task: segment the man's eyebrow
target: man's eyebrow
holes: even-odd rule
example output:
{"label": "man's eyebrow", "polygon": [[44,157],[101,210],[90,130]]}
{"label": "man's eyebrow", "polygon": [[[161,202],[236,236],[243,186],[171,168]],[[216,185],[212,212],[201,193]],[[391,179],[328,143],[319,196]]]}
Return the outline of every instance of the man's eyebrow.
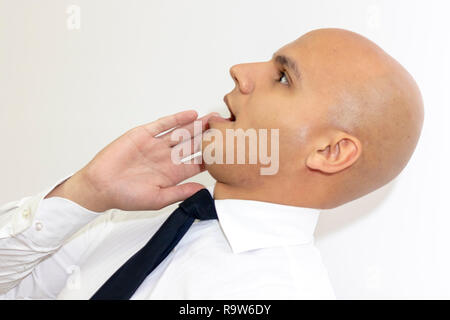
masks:
{"label": "man's eyebrow", "polygon": [[275,54],[274,53],[273,58],[275,61],[277,63],[288,69],[292,70],[298,81],[299,79],[300,81],[300,73],[296,63],[294,60],[284,55]]}

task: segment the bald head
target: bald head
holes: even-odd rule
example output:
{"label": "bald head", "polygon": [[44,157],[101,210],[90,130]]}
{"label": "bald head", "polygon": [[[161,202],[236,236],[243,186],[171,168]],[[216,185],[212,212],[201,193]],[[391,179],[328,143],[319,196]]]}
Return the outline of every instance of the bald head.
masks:
{"label": "bald head", "polygon": [[[352,32],[340,29],[320,29],[308,33],[297,40],[298,50],[304,53],[303,58],[307,60],[304,64],[313,76],[309,85],[323,98],[327,99],[323,104],[323,125],[346,132],[359,140],[362,149],[358,159],[350,166],[332,177],[327,176],[329,189],[334,190],[334,199],[328,198],[324,203],[329,207],[333,207],[364,195],[384,185],[398,175],[408,162],[417,144],[423,122],[423,103],[419,89],[413,78],[401,65],[378,46],[362,36]],[[341,193],[335,190],[346,190]]]}

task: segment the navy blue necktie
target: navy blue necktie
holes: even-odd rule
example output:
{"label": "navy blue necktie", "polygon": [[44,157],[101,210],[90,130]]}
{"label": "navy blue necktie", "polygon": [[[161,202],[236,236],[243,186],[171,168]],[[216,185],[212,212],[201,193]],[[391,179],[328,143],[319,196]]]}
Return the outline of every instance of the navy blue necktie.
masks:
{"label": "navy blue necktie", "polygon": [[91,300],[110,300],[117,299],[124,300],[130,298],[149,274],[162,262],[181,239],[196,219],[204,220],[217,219],[214,201],[210,193],[207,189],[202,189],[189,198],[182,202],[176,210],[171,214],[145,246],[136,253],[109,278],[91,298]]}

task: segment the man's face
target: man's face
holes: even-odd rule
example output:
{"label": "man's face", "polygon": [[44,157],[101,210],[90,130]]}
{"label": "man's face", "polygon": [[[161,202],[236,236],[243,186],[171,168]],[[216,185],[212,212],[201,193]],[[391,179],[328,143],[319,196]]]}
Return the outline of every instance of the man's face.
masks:
{"label": "man's face", "polygon": [[[271,60],[265,62],[241,64],[232,67],[230,73],[235,83],[235,87],[224,99],[231,113],[231,120],[213,118],[209,121],[210,127],[221,131],[224,138],[228,129],[266,129],[270,138],[270,130],[279,128],[279,171],[273,178],[292,174],[301,167],[300,162],[306,151],[306,142],[313,129],[317,127],[321,115],[320,104],[311,83],[305,82],[306,67],[302,61],[302,44],[300,39],[283,47],[274,54]],[[230,184],[243,184],[260,183],[260,165],[249,165],[246,160],[246,164],[207,164],[205,168],[219,181]],[[211,142],[203,141],[203,149]],[[226,148],[224,144],[224,160],[226,153]],[[246,153],[248,155],[248,142]]]}
{"label": "man's face", "polygon": [[[221,197],[231,196],[235,198],[251,199],[296,205],[306,205],[323,208],[331,208],[366,194],[387,183],[401,171],[414,150],[423,122],[423,104],[420,92],[414,80],[402,66],[373,42],[355,33],[340,29],[318,29],[310,32],[275,52],[271,60],[264,62],[235,65],[230,71],[236,87],[224,98],[232,114],[231,121],[215,117],[208,119],[212,134],[203,137],[203,157],[206,169],[217,180]],[[245,144],[245,165],[238,162],[219,164],[206,161],[207,152],[218,145],[207,138],[220,136],[228,138],[227,131],[236,132],[240,130],[259,134],[261,130],[273,131],[277,129],[279,133],[278,152],[278,172],[273,175],[262,175],[260,170],[268,166],[261,158],[261,150],[251,150],[253,155],[257,153],[259,163],[249,165],[249,143]],[[234,152],[235,159],[240,150],[235,143],[228,146],[225,139],[223,150],[218,149],[224,160],[232,159],[230,150]],[[274,142],[269,140],[264,149],[270,150]]]}

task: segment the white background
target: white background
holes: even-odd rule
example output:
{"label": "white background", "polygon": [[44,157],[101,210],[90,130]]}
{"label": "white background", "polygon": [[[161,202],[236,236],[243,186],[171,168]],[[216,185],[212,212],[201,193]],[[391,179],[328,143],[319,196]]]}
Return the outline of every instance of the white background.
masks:
{"label": "white background", "polygon": [[[317,242],[339,299],[388,298],[450,298],[450,214],[447,203],[449,196],[449,126],[450,22],[448,1],[391,1],[324,1],[248,1],[242,0],[204,1],[48,0],[0,0],[0,204],[39,192],[61,178],[79,169],[107,144],[128,129],[182,109],[195,108],[202,114],[213,111],[228,115],[221,98],[234,87],[227,70],[236,63],[266,60],[280,47],[314,28],[339,27],[358,32],[373,40],[403,64],[417,80],[425,101],[425,120],[422,138],[410,163],[400,176],[387,186],[359,200],[322,214],[317,231]],[[81,29],[68,30],[66,9],[72,3],[81,7]],[[194,179],[209,185],[214,181],[206,172]]]}

